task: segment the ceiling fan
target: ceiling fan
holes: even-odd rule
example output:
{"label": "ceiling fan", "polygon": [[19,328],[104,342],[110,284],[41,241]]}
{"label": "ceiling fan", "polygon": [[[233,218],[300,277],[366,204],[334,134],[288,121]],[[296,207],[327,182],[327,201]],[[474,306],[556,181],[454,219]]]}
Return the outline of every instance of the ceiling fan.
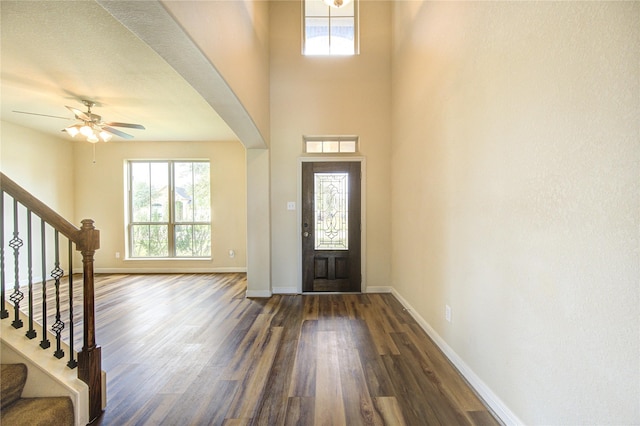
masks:
{"label": "ceiling fan", "polygon": [[[84,135],[89,143],[96,143],[101,140],[105,142],[109,141],[114,135],[127,139],[133,139],[132,135],[116,129],[114,127],[130,128],[144,130],[144,126],[139,124],[115,122],[103,122],[101,116],[91,112],[91,108],[95,106],[95,102],[88,100],[82,100],[82,103],[87,107],[87,111],[85,112],[69,106],[65,106],[76,116],[74,118],[83,122],[67,127],[61,131],[66,132],[73,137],[79,134]],[[13,112],[25,114],[45,116],[55,118],[69,119],[69,118],[14,110]]]}

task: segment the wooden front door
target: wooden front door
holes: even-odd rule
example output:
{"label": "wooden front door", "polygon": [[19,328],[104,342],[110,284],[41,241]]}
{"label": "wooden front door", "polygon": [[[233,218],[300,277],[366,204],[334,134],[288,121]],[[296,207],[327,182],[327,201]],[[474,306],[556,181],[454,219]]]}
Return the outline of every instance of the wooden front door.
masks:
{"label": "wooden front door", "polygon": [[361,166],[360,162],[303,162],[302,168],[302,275],[304,292],[328,291],[333,292],[361,292]]}

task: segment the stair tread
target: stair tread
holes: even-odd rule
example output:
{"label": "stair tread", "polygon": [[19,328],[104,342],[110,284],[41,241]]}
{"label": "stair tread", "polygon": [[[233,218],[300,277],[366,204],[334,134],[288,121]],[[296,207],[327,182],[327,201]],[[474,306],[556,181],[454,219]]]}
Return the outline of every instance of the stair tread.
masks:
{"label": "stair tread", "polygon": [[3,408],[0,419],[1,424],[20,426],[70,426],[74,425],[74,410],[72,402],[69,397],[45,397],[41,398],[22,398],[6,409]]}
{"label": "stair tread", "polygon": [[0,382],[0,409],[4,410],[8,406],[20,399],[27,379],[27,365],[20,363],[18,364],[1,364],[0,376],[2,380]]}

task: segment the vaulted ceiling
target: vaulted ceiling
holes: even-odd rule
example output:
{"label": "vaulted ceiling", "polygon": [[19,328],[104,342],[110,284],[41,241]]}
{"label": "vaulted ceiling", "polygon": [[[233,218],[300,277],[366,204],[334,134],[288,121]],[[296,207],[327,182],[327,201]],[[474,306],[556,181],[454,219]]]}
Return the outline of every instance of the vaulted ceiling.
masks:
{"label": "vaulted ceiling", "polygon": [[[1,120],[71,140],[61,129],[75,123],[73,115],[65,106],[86,110],[81,101],[85,99],[96,102],[93,113],[101,115],[104,121],[136,123],[144,125],[146,130],[122,129],[135,137],[126,144],[138,141],[225,141],[238,139],[235,134],[210,105],[183,77],[152,49],[126,28],[99,4],[93,1],[4,1],[0,2],[1,24],[1,107],[0,116]],[[114,136],[112,142],[118,143],[125,140]],[[18,113],[13,111],[31,112],[38,115]]]}

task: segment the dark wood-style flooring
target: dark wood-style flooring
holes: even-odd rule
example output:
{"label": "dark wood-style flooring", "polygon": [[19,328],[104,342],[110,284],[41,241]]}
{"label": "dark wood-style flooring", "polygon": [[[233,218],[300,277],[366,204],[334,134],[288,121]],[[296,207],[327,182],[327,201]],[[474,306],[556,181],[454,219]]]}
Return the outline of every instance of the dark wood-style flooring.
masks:
{"label": "dark wood-style flooring", "polygon": [[[246,278],[245,274],[181,274],[177,275],[96,275],[97,342],[102,348],[103,368],[107,373],[107,408],[97,425],[463,425],[495,425],[499,424],[431,340],[391,294],[295,295],[277,295],[267,299],[245,299]],[[80,351],[82,331],[79,327],[76,337],[76,349]]]}

